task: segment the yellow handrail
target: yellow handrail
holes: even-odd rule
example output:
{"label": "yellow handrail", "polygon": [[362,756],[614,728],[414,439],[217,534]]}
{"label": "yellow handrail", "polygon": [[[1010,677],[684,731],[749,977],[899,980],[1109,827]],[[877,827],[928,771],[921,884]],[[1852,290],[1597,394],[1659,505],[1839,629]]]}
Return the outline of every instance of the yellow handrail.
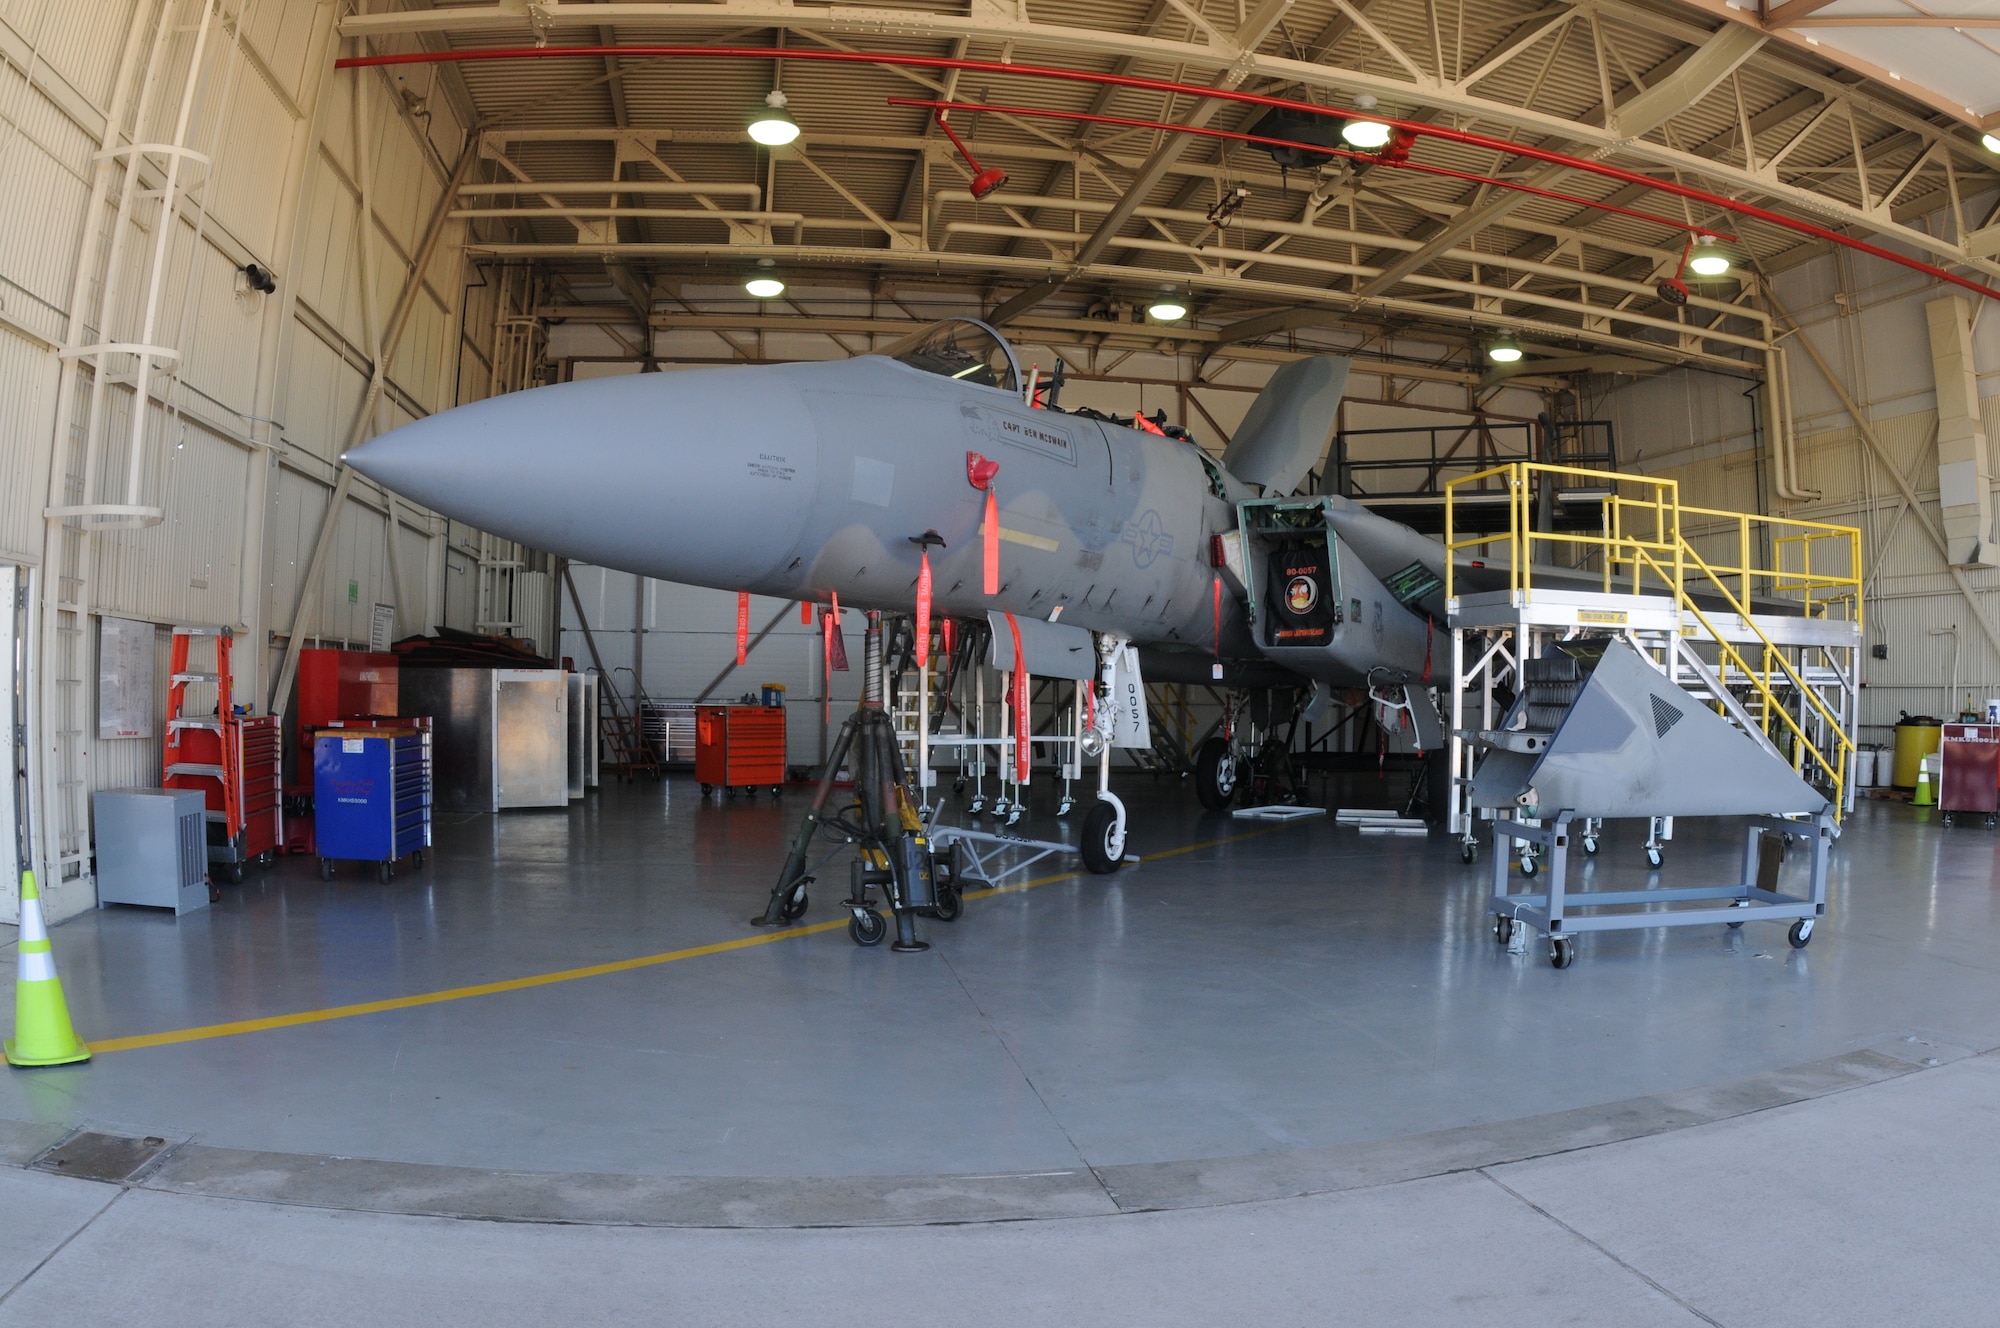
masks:
{"label": "yellow handrail", "polygon": [[[1691,615],[1717,644],[1721,679],[1733,665],[1756,691],[1763,712],[1758,723],[1768,738],[1774,712],[1796,738],[1795,769],[1809,756],[1833,783],[1835,815],[1840,816],[1854,744],[1836,716],[1751,616],[1750,608],[1760,581],[1771,594],[1797,596],[1807,616],[1828,617],[1838,604],[1859,628],[1863,619],[1860,532],[1851,526],[1682,505],[1675,480],[1532,462],[1510,462],[1445,483],[1446,597],[1454,598],[1457,553],[1504,542],[1509,554],[1509,590],[1516,596],[1532,594],[1535,544],[1579,546],[1600,551],[1604,588],[1609,594],[1620,567],[1631,567],[1631,594],[1644,593],[1649,570],[1682,611]],[[1602,499],[1601,534],[1533,530],[1532,505],[1537,479],[1542,476],[1583,478],[1611,489]],[[1458,537],[1455,506],[1461,490],[1500,478],[1507,486],[1508,530]],[[1757,669],[1719,632],[1688,591],[1690,571],[1702,574],[1763,648],[1762,669]],[[1779,670],[1808,701],[1836,737],[1831,761],[1778,698],[1773,685]],[[1734,534],[1735,562],[1708,561],[1695,546],[1683,523],[1690,518],[1724,527],[1695,534],[1696,539],[1723,533]],[[1829,557],[1815,558],[1815,548],[1845,544],[1844,572],[1828,571]],[[1770,534],[1772,566],[1762,566],[1755,550],[1759,533]],[[1799,566],[1786,567],[1786,553],[1798,549]]]}

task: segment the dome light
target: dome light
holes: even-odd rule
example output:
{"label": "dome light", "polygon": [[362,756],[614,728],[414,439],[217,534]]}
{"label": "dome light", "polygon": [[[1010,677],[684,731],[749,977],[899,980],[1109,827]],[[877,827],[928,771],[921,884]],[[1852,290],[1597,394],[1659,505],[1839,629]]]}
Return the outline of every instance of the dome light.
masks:
{"label": "dome light", "polygon": [[1163,295],[1152,303],[1148,309],[1149,316],[1159,322],[1175,322],[1187,317],[1188,308],[1175,297],[1170,295]]}
{"label": "dome light", "polygon": [[781,295],[786,289],[785,283],[775,276],[767,273],[759,273],[746,280],[744,287],[748,294],[760,299],[769,299]]}
{"label": "dome light", "polygon": [[766,108],[748,125],[748,133],[755,142],[768,147],[776,147],[788,145],[798,138],[801,129],[786,108],[788,103],[784,93],[774,90],[766,97]]}
{"label": "dome light", "polygon": [[1495,363],[1508,364],[1520,361],[1523,357],[1523,351],[1513,336],[1503,334],[1489,345],[1487,352],[1489,359]]}
{"label": "dome light", "polygon": [[1390,126],[1377,121],[1361,119],[1348,121],[1343,124],[1340,131],[1341,138],[1352,147],[1371,150],[1382,148],[1390,142],[1393,132]]}
{"label": "dome light", "polygon": [[1705,241],[1693,247],[1689,255],[1687,265],[1690,271],[1702,277],[1718,277],[1730,271],[1731,262],[1726,252],[1713,242]]}
{"label": "dome light", "polygon": [[1993,153],[2000,154],[2000,136],[1992,133],[1983,134],[1981,142],[1985,149]]}

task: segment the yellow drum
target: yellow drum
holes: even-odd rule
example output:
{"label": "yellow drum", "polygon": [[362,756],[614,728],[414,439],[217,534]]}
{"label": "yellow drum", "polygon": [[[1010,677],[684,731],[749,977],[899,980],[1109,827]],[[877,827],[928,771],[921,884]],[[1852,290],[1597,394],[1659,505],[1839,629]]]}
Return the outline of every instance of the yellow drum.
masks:
{"label": "yellow drum", "polygon": [[1935,717],[1913,716],[1904,711],[1894,730],[1895,734],[1891,784],[1895,787],[1906,791],[1914,789],[1918,781],[1919,766],[1923,759],[1940,748],[1941,724]]}

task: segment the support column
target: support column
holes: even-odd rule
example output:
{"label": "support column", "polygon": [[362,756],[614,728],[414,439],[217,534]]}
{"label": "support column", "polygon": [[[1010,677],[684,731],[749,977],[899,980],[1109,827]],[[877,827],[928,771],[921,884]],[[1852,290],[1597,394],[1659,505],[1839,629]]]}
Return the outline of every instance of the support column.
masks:
{"label": "support column", "polygon": [[1968,302],[1961,296],[1944,296],[1925,305],[1935,375],[1938,411],[1937,453],[1941,512],[1950,565],[1961,568],[2000,566],[2000,550],[1994,543],[1991,473],[1987,443],[1980,411]]}

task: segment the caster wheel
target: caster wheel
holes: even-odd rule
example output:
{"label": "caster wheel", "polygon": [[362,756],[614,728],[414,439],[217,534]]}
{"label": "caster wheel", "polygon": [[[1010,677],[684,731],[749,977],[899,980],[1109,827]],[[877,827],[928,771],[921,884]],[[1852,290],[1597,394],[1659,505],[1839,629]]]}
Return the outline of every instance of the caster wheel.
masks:
{"label": "caster wheel", "polygon": [[886,919],[879,913],[871,909],[851,915],[848,925],[849,937],[858,945],[867,947],[879,944],[887,934],[888,926]]}
{"label": "caster wheel", "polygon": [[[1725,924],[1729,929],[1736,930],[1741,928],[1744,924],[1742,921],[1732,921]],[[1733,907],[1744,908],[1749,907],[1749,902],[1746,900],[1737,902]]]}
{"label": "caster wheel", "polygon": [[983,812],[985,805],[985,799],[981,796],[975,795],[968,805],[968,809],[972,814],[977,815]]}
{"label": "caster wheel", "polygon": [[1476,841],[1461,841],[1461,856],[1462,862],[1469,865],[1475,863],[1478,857],[1478,847]]}
{"label": "caster wheel", "polygon": [[320,874],[323,880],[330,881],[334,875],[333,861],[322,856],[319,860]]}
{"label": "caster wheel", "polygon": [[1202,807],[1217,812],[1227,807],[1236,791],[1239,773],[1236,757],[1228,742],[1220,737],[1213,737],[1204,743],[1198,753],[1195,765],[1196,791]]}
{"label": "caster wheel", "polygon": [[1575,954],[1575,942],[1565,937],[1552,939],[1549,959],[1553,968],[1560,970],[1566,969],[1573,965]]}
{"label": "caster wheel", "polygon": [[789,922],[796,921],[807,912],[809,901],[807,885],[801,883],[795,887],[780,906],[779,915],[782,921]]}
{"label": "caster wheel", "polygon": [[782,786],[773,785],[771,789],[771,794],[774,799],[778,799],[782,797],[783,790]]}
{"label": "caster wheel", "polygon": [[1800,919],[1793,924],[1788,933],[1788,940],[1792,948],[1803,949],[1808,945],[1814,929],[1814,919]]}
{"label": "caster wheel", "polygon": [[1942,814],[1942,825],[1946,828],[1951,828],[1954,824],[1954,815],[1950,812],[1946,812]]}
{"label": "caster wheel", "polygon": [[1059,818],[1066,818],[1073,808],[1075,800],[1065,797],[1059,803],[1055,814]]}
{"label": "caster wheel", "polygon": [[713,786],[705,783],[700,786],[701,795],[705,798],[709,796],[713,793]]}
{"label": "caster wheel", "polygon": [[222,897],[220,889],[215,886],[211,883],[209,887],[209,903],[214,904],[220,902]]}
{"label": "caster wheel", "polygon": [[394,866],[392,862],[386,861],[379,864],[377,873],[379,882],[385,884],[390,882],[394,874]]}
{"label": "caster wheel", "polygon": [[1994,830],[1996,825],[1996,816],[1990,815],[1985,818],[1984,824],[1984,828],[1989,831]]}
{"label": "caster wheel", "polygon": [[1525,857],[1521,859],[1520,868],[1523,877],[1532,877],[1538,872],[1537,860],[1533,857]]}
{"label": "caster wheel", "polygon": [[1118,823],[1117,812],[1110,803],[1100,801],[1090,809],[1083,821],[1079,849],[1086,868],[1093,874],[1110,874],[1116,870],[1123,858],[1125,845],[1125,835]]}
{"label": "caster wheel", "polygon": [[1494,920],[1494,938],[1496,943],[1504,945],[1511,940],[1515,925],[1514,919],[1503,916],[1496,916]]}
{"label": "caster wheel", "polygon": [[233,885],[241,885],[245,878],[245,865],[240,862],[229,864],[226,870],[226,880]]}
{"label": "caster wheel", "polygon": [[1586,855],[1596,855],[1599,849],[1599,840],[1594,836],[1584,836],[1582,843]]}
{"label": "caster wheel", "polygon": [[412,855],[412,863],[413,869],[421,870],[425,865],[426,861],[426,853],[422,850],[417,850]]}
{"label": "caster wheel", "polygon": [[1011,827],[1018,823],[1021,819],[1024,813],[1022,808],[1017,806],[1009,812],[1004,821],[1005,825]]}
{"label": "caster wheel", "polygon": [[963,795],[966,786],[966,782],[962,777],[954,779],[952,786],[952,790],[955,795]]}
{"label": "caster wheel", "polygon": [[937,900],[931,915],[940,921],[954,921],[962,915],[963,901],[960,891],[952,887],[944,887],[937,890]]}
{"label": "caster wheel", "polygon": [[1663,857],[1661,850],[1657,848],[1647,848],[1646,853],[1646,858],[1650,867],[1656,869],[1662,865]]}

